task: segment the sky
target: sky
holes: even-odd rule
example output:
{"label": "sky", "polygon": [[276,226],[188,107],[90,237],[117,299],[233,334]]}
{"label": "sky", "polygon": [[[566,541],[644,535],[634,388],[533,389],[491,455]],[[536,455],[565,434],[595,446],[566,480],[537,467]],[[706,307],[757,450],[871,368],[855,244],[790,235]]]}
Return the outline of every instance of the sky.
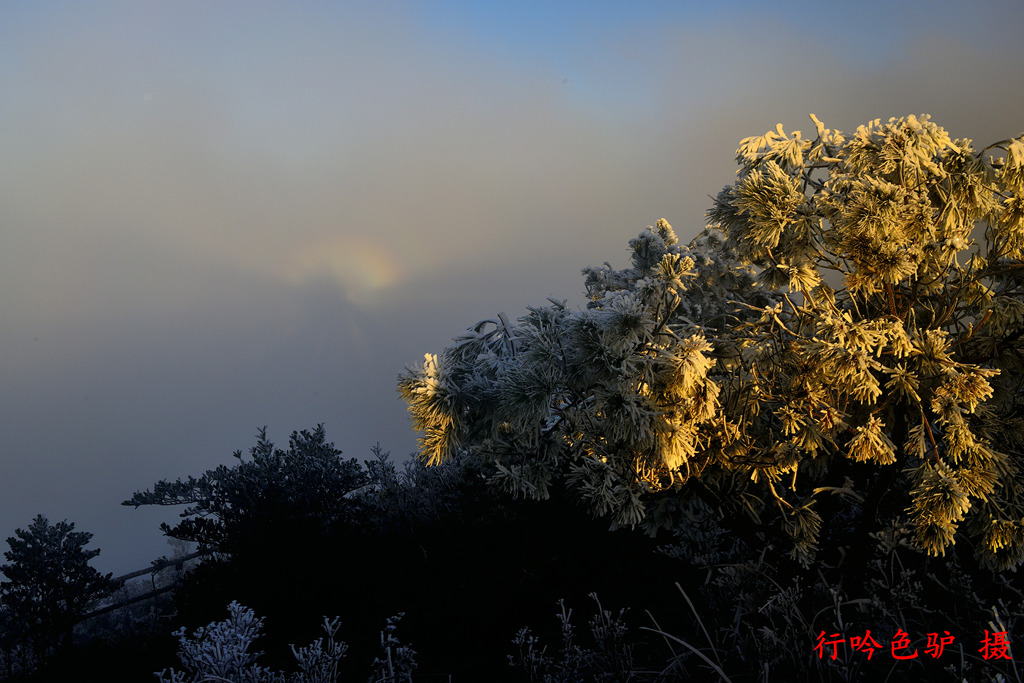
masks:
{"label": "sky", "polygon": [[149,0],[69,3],[0,1],[0,540],[29,525],[36,514],[76,523],[102,551],[93,566],[119,575],[171,551],[158,529],[176,510],[121,507],[120,502],[160,479],[198,475],[252,446],[260,426],[282,446],[291,432],[321,424],[346,457],[366,458],[376,442],[400,461],[414,451],[416,438],[395,388],[398,373],[479,320],[504,312],[515,318],[550,296],[583,306],[582,266],[627,263],[627,240],[664,216],[685,241],[701,230],[711,198],[734,177],[737,142],[783,124],[787,130],[814,130],[808,114],[847,132],[875,118],[927,113],[953,135],[987,143],[1024,133],[1024,5],[1017,0],[828,3],[731,1],[714,2],[214,2]]}

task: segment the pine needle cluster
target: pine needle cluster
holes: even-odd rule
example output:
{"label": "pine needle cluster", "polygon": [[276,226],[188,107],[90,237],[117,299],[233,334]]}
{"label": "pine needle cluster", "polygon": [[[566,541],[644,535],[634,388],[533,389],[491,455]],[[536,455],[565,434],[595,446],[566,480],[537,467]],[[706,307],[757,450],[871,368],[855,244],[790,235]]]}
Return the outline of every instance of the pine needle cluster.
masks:
{"label": "pine needle cluster", "polygon": [[584,268],[589,306],[577,311],[554,299],[512,323],[504,316],[477,324],[441,353],[401,375],[398,386],[423,437],[420,457],[433,464],[465,451],[496,462],[500,486],[521,495],[543,499],[559,479],[589,508],[621,525],[677,526],[686,500],[698,497],[728,517],[741,512],[764,535],[769,520],[792,541],[792,557],[808,566],[829,528],[820,508],[853,510],[864,538],[886,520],[897,520],[928,555],[944,555],[959,539],[968,538],[979,563],[995,570],[1015,569],[1024,559],[1024,477],[1021,473],[1024,406],[1024,136],[976,149],[971,140],[955,140],[926,116],[872,121],[850,136],[827,128],[813,114],[814,134],[777,130],[740,142],[737,180],[717,194],[706,230],[684,246],[664,219],[630,241],[631,268]]}

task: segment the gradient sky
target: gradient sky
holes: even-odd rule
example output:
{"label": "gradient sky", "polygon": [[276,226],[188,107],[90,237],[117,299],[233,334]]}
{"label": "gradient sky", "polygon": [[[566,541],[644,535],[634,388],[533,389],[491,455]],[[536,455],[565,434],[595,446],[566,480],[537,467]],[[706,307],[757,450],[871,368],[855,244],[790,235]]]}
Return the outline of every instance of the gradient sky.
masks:
{"label": "gradient sky", "polygon": [[261,425],[282,445],[291,431],[325,423],[329,437],[349,456],[364,457],[375,442],[404,459],[416,440],[394,387],[397,373],[478,320],[503,311],[517,317],[550,295],[583,305],[581,267],[606,261],[626,265],[626,240],[664,216],[685,240],[700,231],[710,198],[732,179],[738,140],[774,128],[813,130],[808,113],[848,132],[873,118],[928,113],[954,135],[986,143],[1024,132],[1024,5],[1019,0],[960,2],[763,3],[759,2],[277,2],[142,1],[93,3],[0,1],[0,457],[0,540],[39,514],[76,522],[103,552],[93,565],[120,574],[171,551],[156,527],[174,511],[123,508],[118,503],[161,478],[196,475],[251,447]]}

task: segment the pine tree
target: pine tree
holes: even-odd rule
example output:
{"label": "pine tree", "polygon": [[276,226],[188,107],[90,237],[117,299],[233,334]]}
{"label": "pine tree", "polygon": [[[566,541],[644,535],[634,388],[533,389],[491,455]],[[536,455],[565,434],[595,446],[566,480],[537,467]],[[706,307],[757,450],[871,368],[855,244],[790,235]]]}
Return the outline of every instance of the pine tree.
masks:
{"label": "pine tree", "polygon": [[288,450],[277,448],[266,438],[266,427],[259,430],[257,444],[250,449],[250,459],[244,460],[241,450],[232,454],[239,462],[231,468],[222,464],[199,477],[157,482],[151,490],[137,492],[121,505],[138,507],[142,505],[185,506],[176,525],[161,524],[161,529],[167,536],[196,543],[202,549],[230,555],[240,552],[263,553],[278,542],[289,541],[293,545],[307,534],[316,535],[334,524],[343,522],[355,504],[348,496],[368,483],[366,475],[357,459],[343,459],[333,443],[327,441],[324,425],[291,433]]}
{"label": "pine tree", "polygon": [[465,451],[494,461],[496,483],[517,494],[544,499],[558,477],[591,510],[624,525],[642,524],[651,530],[678,525],[698,503],[762,538],[784,531],[795,560],[809,566],[824,534],[836,533],[837,518],[856,524],[856,545],[889,519],[911,530],[918,549],[941,556],[966,534],[980,563],[998,571],[1016,567],[1024,560],[1024,478],[1021,473],[1024,294],[1024,135],[976,149],[970,140],[954,140],[926,116],[871,122],[849,137],[827,128],[812,115],[814,135],[777,130],[740,142],[738,177],[716,197],[706,230],[684,246],[664,219],[630,241],[632,268],[585,268],[588,308],[580,312],[554,300],[512,323],[504,316],[476,324],[441,353],[399,376],[399,389],[422,436],[419,456],[433,464]]}
{"label": "pine tree", "polygon": [[110,574],[103,575],[87,563],[101,553],[99,549],[85,550],[92,537],[91,533],[74,531],[75,524],[64,521],[51,525],[43,515],[37,515],[28,529],[17,529],[14,536],[7,539],[9,550],[3,554],[9,563],[0,567],[7,580],[0,582],[0,602],[10,611],[12,628],[35,650],[38,663],[44,660],[51,647],[58,649],[69,644],[72,628],[89,605],[115,589]]}

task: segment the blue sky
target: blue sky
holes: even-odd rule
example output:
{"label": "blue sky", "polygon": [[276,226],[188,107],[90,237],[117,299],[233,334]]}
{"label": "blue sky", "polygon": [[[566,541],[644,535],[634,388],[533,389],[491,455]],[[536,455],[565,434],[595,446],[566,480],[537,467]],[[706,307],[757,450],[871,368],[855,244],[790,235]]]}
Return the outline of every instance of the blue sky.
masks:
{"label": "blue sky", "polygon": [[6,448],[0,467],[0,539],[41,513],[94,532],[104,570],[131,571],[168,550],[156,526],[173,512],[121,508],[117,503],[160,478],[198,474],[250,446],[260,425],[279,443],[292,431],[325,422],[329,437],[350,456],[364,457],[376,441],[403,458],[416,442],[394,388],[397,373],[478,320],[503,311],[515,316],[551,295],[582,304],[581,267],[606,261],[624,265],[627,239],[664,216],[685,239],[700,231],[709,198],[732,178],[737,141],[776,126],[807,130],[811,111],[832,127],[849,130],[875,117],[927,113],[956,136],[994,141],[1023,131],[1024,7],[1018,2],[724,3],[386,3],[154,2],[0,3],[0,339],[0,435]]}

